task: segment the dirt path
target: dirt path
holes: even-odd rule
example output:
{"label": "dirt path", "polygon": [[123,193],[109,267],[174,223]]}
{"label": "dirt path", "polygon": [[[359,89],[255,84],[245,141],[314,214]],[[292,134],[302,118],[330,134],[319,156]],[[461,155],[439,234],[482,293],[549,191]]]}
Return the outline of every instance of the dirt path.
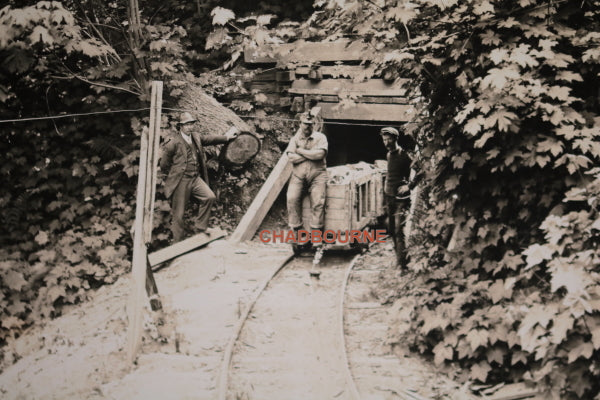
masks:
{"label": "dirt path", "polygon": [[[136,366],[127,365],[125,353],[127,326],[125,308],[129,291],[128,278],[100,289],[90,301],[66,311],[63,316],[28,331],[4,348],[6,358],[16,360],[0,374],[0,398],[5,399],[158,399],[216,399],[223,356],[243,310],[255,296],[258,288],[290,254],[290,248],[253,243],[233,246],[223,240],[182,257],[155,275],[166,313],[166,325],[156,325],[153,312],[147,312],[143,345]],[[324,260],[320,281],[309,279],[306,265],[297,265],[283,271],[279,283],[258,300],[256,309],[242,332],[237,355],[233,357],[229,399],[350,399],[351,395],[343,369],[338,306],[346,264],[329,264]],[[455,385],[443,384],[431,366],[414,357],[401,360],[395,358],[386,342],[388,311],[380,305],[385,299],[372,291],[390,271],[377,271],[391,255],[388,251],[364,260],[348,287],[345,332],[350,361],[362,398],[393,399],[402,387],[415,388],[425,395],[434,394],[452,399],[462,399]]]}
{"label": "dirt path", "polygon": [[361,259],[353,269],[346,290],[344,318],[344,327],[350,366],[361,399],[405,399],[409,400],[428,399],[466,400],[475,398],[463,388],[440,373],[433,365],[410,353],[409,348],[394,349],[389,341],[389,326],[398,310],[394,310],[393,302],[387,296],[395,295],[395,290],[413,277],[410,273],[402,272],[386,261],[393,250],[380,246]]}
{"label": "dirt path", "polygon": [[321,279],[309,278],[310,259],[296,259],[277,276],[258,300],[249,320],[245,325],[233,358],[232,371],[230,375],[231,387],[229,399],[349,399],[345,371],[346,366],[340,341],[340,329],[338,322],[340,291],[346,267],[352,256],[347,254],[341,257],[324,257],[320,265]]}

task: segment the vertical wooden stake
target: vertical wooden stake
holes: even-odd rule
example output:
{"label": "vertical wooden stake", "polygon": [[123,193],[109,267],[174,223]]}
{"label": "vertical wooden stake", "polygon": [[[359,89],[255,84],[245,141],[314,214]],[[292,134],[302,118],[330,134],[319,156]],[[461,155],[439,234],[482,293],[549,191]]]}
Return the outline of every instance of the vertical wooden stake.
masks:
{"label": "vertical wooden stake", "polygon": [[128,333],[127,355],[130,363],[134,362],[141,343],[142,329],[142,305],[145,299],[145,288],[147,269],[147,251],[146,247],[147,225],[145,221],[152,218],[147,218],[147,204],[153,204],[153,200],[149,200],[149,194],[154,192],[154,188],[148,188],[148,180],[154,181],[155,170],[149,167],[149,163],[154,163],[156,156],[153,151],[156,147],[155,140],[155,129],[161,125],[156,123],[157,110],[160,105],[157,94],[162,91],[162,82],[153,82],[152,86],[151,107],[151,130],[147,131],[143,130],[141,136],[141,144],[138,182],[136,198],[136,208],[134,228],[132,272],[132,286],[127,309],[129,322]]}
{"label": "vertical wooden stake", "polygon": [[162,99],[163,83],[159,81],[152,81],[152,91],[149,130],[149,141],[148,146],[149,156],[146,163],[148,173],[146,176],[144,210],[144,240],[147,244],[151,242],[151,237],[153,226],[153,218],[154,204],[156,189],[158,156],[160,137],[160,131],[162,104]]}

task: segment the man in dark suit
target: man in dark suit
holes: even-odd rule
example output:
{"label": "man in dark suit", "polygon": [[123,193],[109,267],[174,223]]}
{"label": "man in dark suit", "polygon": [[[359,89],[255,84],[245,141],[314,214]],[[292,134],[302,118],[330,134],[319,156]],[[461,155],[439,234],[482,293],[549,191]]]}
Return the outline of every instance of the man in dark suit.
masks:
{"label": "man in dark suit", "polygon": [[208,185],[208,176],[206,162],[206,157],[203,146],[222,144],[226,143],[237,136],[238,130],[234,127],[230,128],[224,135],[200,135],[194,128],[195,119],[189,112],[183,112],[177,125],[177,132],[170,134],[162,145],[162,154],[160,162],[161,171],[166,175],[163,186],[165,194],[171,201],[172,215],[171,228],[174,242],[182,240],[185,233],[183,217],[188,202],[191,196],[199,202],[199,229],[202,234],[208,226],[211,207],[215,200],[215,195]]}
{"label": "man in dark suit", "polygon": [[397,129],[390,127],[381,128],[380,134],[385,146],[388,151],[387,155],[388,169],[384,190],[388,217],[388,234],[392,237],[397,258],[398,265],[404,268],[407,262],[406,255],[405,240],[403,228],[404,216],[409,208],[410,199],[409,198],[410,192],[408,184],[411,168],[411,160],[406,151],[401,148],[398,144],[399,133]]}

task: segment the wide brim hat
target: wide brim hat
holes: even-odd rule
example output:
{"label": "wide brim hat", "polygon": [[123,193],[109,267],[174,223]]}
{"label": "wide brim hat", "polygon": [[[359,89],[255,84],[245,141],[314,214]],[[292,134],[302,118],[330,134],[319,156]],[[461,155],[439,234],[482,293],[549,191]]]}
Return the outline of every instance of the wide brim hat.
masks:
{"label": "wide brim hat", "polygon": [[189,123],[196,122],[197,120],[188,112],[183,112],[180,116],[180,120],[178,121],[178,125],[181,125]]}

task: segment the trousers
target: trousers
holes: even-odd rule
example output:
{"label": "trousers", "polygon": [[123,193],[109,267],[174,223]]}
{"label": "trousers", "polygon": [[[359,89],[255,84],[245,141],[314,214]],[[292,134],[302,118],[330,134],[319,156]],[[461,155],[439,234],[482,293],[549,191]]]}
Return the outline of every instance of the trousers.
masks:
{"label": "trousers", "polygon": [[388,218],[388,233],[392,238],[398,264],[399,263],[405,266],[406,260],[406,251],[404,229],[405,215],[408,208],[408,202],[404,200],[399,200],[394,196],[389,195],[385,195]]}
{"label": "trousers", "polygon": [[287,205],[289,224],[292,229],[301,227],[303,225],[302,216],[302,201],[305,191],[308,190],[311,206],[310,228],[315,229],[322,229],[324,225],[324,208],[326,196],[326,187],[328,176],[326,170],[320,170],[301,178],[293,173],[288,184],[287,197]]}
{"label": "trousers", "polygon": [[204,231],[208,226],[211,208],[217,197],[203,179],[198,176],[194,177],[190,177],[184,176],[176,187],[171,198],[172,217],[171,224],[171,229],[173,236],[175,242],[182,240],[185,234],[185,225],[183,219],[184,214],[188,203],[191,197],[199,203],[199,210],[198,212],[199,220],[198,224],[200,231]]}

